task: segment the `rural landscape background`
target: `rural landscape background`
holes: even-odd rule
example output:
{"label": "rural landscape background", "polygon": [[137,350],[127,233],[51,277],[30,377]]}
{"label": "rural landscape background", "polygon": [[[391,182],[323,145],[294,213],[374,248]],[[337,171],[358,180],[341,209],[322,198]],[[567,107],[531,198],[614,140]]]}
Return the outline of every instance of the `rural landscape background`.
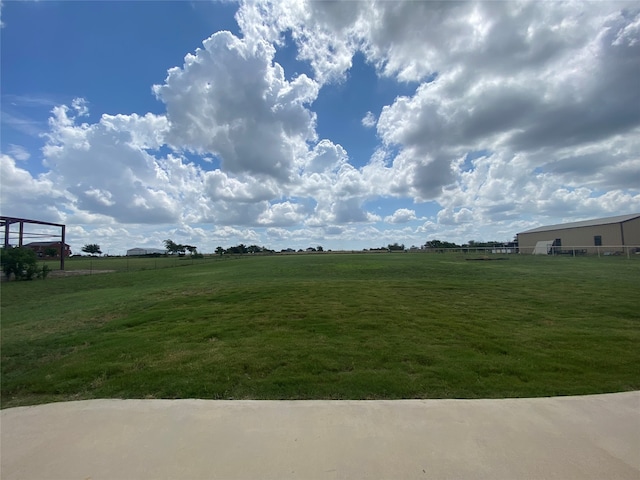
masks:
{"label": "rural landscape background", "polygon": [[[63,243],[3,250],[3,259],[13,257],[15,276],[48,278],[1,283],[1,407],[95,398],[314,399],[483,398],[586,394],[640,389],[639,245],[620,229],[615,241],[595,230],[577,245],[545,231],[539,256],[514,254],[513,237],[533,228],[640,213],[640,8],[637,2],[240,0],[236,1],[0,1],[0,182],[0,214],[8,219],[4,245],[53,240]],[[473,247],[495,241],[502,245],[496,252],[472,249],[434,253],[454,244]],[[104,255],[65,258],[64,273],[53,258],[68,247],[72,252]],[[157,249],[151,258],[124,257],[133,249]],[[50,222],[24,228],[17,218]],[[30,257],[33,269],[23,268],[17,257]]]}
{"label": "rural landscape background", "polygon": [[107,255],[121,255],[135,247],[160,248],[167,237],[210,254],[218,246],[262,244],[277,251],[321,245],[328,250],[359,250],[397,243],[420,246],[429,238],[464,244],[471,240],[510,242],[517,233],[541,226],[640,212],[640,9],[637,2],[310,1],[304,0],[87,2],[51,1],[1,1],[0,208],[3,215],[67,224],[67,241],[76,254],[84,244],[98,243]]}

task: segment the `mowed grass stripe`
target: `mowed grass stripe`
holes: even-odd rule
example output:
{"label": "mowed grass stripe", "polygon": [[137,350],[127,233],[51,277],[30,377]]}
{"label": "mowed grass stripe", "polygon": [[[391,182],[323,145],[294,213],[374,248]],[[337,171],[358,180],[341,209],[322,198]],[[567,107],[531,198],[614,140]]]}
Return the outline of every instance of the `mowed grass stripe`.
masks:
{"label": "mowed grass stripe", "polygon": [[[2,284],[2,407],[84,398],[238,398],[273,399],[484,398],[584,394],[639,389],[640,334],[637,292],[640,264],[637,258],[542,258],[510,255],[508,261],[467,261],[465,256],[428,254],[321,254],[195,261],[184,268],[169,268]],[[100,259],[103,268],[107,269],[109,259]]]}

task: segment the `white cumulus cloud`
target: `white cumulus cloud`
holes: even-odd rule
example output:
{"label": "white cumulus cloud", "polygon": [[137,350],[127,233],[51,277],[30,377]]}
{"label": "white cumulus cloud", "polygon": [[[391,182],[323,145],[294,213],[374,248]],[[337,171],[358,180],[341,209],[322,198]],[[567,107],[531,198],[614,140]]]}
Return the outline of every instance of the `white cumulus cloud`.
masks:
{"label": "white cumulus cloud", "polygon": [[368,111],[362,119],[361,121],[362,125],[368,128],[371,128],[375,126],[377,121],[376,116],[370,111]]}
{"label": "white cumulus cloud", "polygon": [[404,209],[397,209],[392,215],[384,217],[384,221],[388,223],[397,224],[406,223],[417,219],[416,214],[414,210],[408,209],[402,208]]}
{"label": "white cumulus cloud", "polygon": [[184,66],[170,69],[164,84],[154,86],[154,92],[166,105],[169,124],[168,143],[178,148],[204,154],[209,153],[221,157],[223,170],[237,174],[243,173],[268,176],[284,180],[288,178],[297,158],[306,154],[306,142],[315,140],[315,114],[306,107],[318,95],[318,84],[303,74],[290,81],[286,80],[281,66],[273,61],[276,48],[264,41],[250,43],[224,31],[214,34],[203,42],[203,47],[186,56]]}

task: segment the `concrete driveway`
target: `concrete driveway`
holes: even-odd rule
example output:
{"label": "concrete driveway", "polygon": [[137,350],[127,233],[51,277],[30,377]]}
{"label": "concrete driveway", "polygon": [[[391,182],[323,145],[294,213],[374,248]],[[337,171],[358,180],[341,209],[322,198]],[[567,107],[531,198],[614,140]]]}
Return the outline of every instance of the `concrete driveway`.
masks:
{"label": "concrete driveway", "polygon": [[288,479],[351,479],[374,478],[403,479],[640,479],[640,391],[591,396],[524,399],[472,400],[328,401],[97,400],[61,403],[1,410],[1,479]]}

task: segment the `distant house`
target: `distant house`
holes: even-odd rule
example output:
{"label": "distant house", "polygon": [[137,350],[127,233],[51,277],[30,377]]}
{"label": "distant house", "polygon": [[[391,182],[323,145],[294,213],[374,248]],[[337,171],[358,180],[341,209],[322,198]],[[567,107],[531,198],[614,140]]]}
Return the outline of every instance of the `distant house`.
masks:
{"label": "distant house", "polygon": [[[28,248],[32,250],[36,253],[38,257],[42,258],[46,257],[59,258],[61,249],[62,242],[58,241],[51,242],[33,242],[23,245],[23,247]],[[69,245],[65,243],[64,246],[64,256],[69,257],[72,253]],[[50,254],[55,250],[55,254],[51,255]]]}
{"label": "distant house", "polygon": [[126,256],[134,256],[155,255],[163,255],[167,253],[167,251],[163,249],[151,248],[133,248],[126,251]]}

